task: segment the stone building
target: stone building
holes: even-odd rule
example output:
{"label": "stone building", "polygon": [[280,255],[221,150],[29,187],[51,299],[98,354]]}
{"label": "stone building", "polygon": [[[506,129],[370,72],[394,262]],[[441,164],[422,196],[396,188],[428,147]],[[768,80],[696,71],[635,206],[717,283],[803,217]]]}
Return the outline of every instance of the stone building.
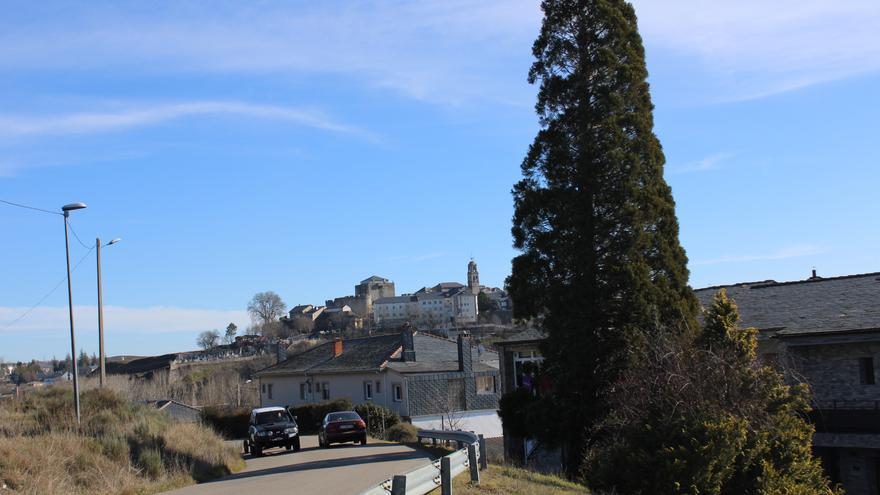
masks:
{"label": "stone building", "polygon": [[431,287],[424,287],[412,294],[378,299],[373,302],[373,323],[379,327],[395,327],[405,323],[432,327],[476,323],[479,315],[478,296],[481,288],[476,263],[472,260],[468,266],[468,286],[455,282],[443,282]]}
{"label": "stone building", "polygon": [[[841,483],[849,495],[880,495],[880,386],[877,379],[877,362],[880,357],[880,272],[829,278],[818,277],[815,272],[806,280],[790,282],[764,281],[723,286],[739,307],[742,327],[755,327],[759,332],[759,356],[766,362],[779,367],[791,382],[803,381],[811,386],[814,398],[812,418],[815,425],[814,448],[832,481]],[[705,308],[721,286],[697,290],[696,294]]]}
{"label": "stone building", "polygon": [[[499,351],[502,395],[520,388],[526,388],[536,397],[541,386],[533,380],[533,367],[540,366],[544,359],[540,347],[545,337],[544,333],[536,329],[526,329],[496,344]],[[504,431],[504,449],[505,459],[509,462],[529,466],[530,468],[547,471],[558,471],[561,466],[561,455],[557,449],[549,448],[533,438],[523,438]]]}
{"label": "stone building", "polygon": [[476,431],[490,437],[501,437],[501,424],[496,412],[500,395],[497,354],[480,350],[471,346],[470,337],[464,334],[455,341],[405,330],[397,333],[345,340],[338,339],[289,357],[285,361],[257,372],[263,406],[295,406],[318,401],[344,397],[356,404],[371,402],[393,410],[419,427],[455,427]]}

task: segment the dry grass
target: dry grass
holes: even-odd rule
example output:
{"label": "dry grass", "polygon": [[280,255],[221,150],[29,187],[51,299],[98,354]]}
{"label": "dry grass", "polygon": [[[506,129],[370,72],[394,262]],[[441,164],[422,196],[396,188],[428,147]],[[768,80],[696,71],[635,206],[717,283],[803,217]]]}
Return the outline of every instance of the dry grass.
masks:
{"label": "dry grass", "polygon": [[[219,405],[235,405],[240,401],[243,406],[255,406],[259,404],[259,395],[256,382],[246,383],[247,378],[255,371],[275,362],[271,357],[261,356],[249,360],[186,365],[175,372],[176,379],[171,379],[167,373],[157,373],[151,378],[142,378],[126,375],[107,375],[106,387],[119,393],[130,400],[136,402],[148,400],[171,399],[194,406]],[[82,390],[98,388],[99,382],[97,377],[91,377],[81,380]]]}
{"label": "dry grass", "polygon": [[23,401],[11,401],[0,405],[0,486],[5,484],[16,493],[33,494],[53,493],[84,494],[150,494],[227,474],[245,467],[236,448],[227,445],[209,429],[200,425],[172,423],[163,413],[130,402],[109,390],[93,390],[82,393],[83,424],[77,427],[71,413],[72,395],[66,388],[54,387],[33,394]]}
{"label": "dry grass", "polygon": [[[481,481],[479,485],[471,485],[468,473],[463,473],[456,477],[453,483],[453,493],[457,495],[484,495],[488,494],[519,495],[564,495],[585,494],[589,493],[585,487],[556,476],[543,474],[520,468],[505,466],[490,465],[487,470],[481,471]],[[439,494],[439,489],[432,492]]]}

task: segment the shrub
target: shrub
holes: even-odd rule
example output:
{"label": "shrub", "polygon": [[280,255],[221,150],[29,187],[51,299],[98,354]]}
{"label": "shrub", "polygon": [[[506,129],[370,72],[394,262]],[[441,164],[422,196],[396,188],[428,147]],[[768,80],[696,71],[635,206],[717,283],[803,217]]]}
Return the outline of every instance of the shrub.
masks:
{"label": "shrub", "polygon": [[366,421],[368,434],[376,438],[382,438],[387,429],[400,423],[401,419],[398,414],[392,410],[376,404],[367,402],[359,405],[353,409]]}
{"label": "shrub", "polygon": [[162,459],[162,455],[158,449],[154,448],[148,448],[143,450],[139,453],[135,464],[142,470],[145,475],[154,480],[159,479],[162,475],[164,471],[164,464]]}
{"label": "shrub", "polygon": [[296,407],[289,409],[290,413],[297,418],[297,422],[300,428],[301,434],[316,434],[325,414],[338,411],[348,411],[353,410],[352,401],[347,398],[340,398]]}
{"label": "shrub", "polygon": [[385,437],[389,441],[401,443],[413,443],[418,441],[418,428],[411,424],[407,423],[399,423],[386,430]]}
{"label": "shrub", "polygon": [[247,436],[250,409],[244,407],[210,406],[203,409],[202,414],[202,419],[217,432],[227,439],[234,439],[243,438]]}

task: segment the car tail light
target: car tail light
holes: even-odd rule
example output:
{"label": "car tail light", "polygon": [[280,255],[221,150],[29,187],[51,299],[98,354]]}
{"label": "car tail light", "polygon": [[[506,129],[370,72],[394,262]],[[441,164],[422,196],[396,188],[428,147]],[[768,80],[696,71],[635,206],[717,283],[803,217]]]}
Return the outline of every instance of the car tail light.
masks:
{"label": "car tail light", "polygon": [[366,428],[366,426],[365,422],[361,419],[362,420],[357,420],[356,423],[357,427],[362,429],[365,428]]}

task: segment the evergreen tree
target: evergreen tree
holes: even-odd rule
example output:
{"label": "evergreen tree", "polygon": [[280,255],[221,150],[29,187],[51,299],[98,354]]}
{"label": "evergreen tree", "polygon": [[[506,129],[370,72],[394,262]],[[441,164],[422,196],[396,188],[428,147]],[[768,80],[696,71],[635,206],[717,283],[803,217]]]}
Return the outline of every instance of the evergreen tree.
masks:
{"label": "evergreen tree", "polygon": [[539,318],[549,335],[545,345],[546,369],[555,384],[551,413],[555,415],[553,439],[562,442],[569,474],[580,465],[589,427],[606,413],[605,403],[613,382],[631,365],[639,347],[655,334],[686,333],[695,328],[696,301],[688,284],[687,258],[679,243],[672,191],[663,179],[664,155],[653,129],[653,117],[642,44],[633,7],[624,0],[546,0],[541,4],[545,15],[540,33],[532,49],[536,59],[529,73],[529,83],[541,83],[536,107],[541,127],[522,165],[523,178],[514,188],[515,210],[513,231],[514,244],[522,253],[514,259],[508,284],[517,318]]}
{"label": "evergreen tree", "polygon": [[789,387],[778,372],[759,363],[756,356],[757,342],[755,329],[738,329],[736,304],[721,290],[705,316],[704,330],[698,336],[661,339],[647,347],[638,366],[628,371],[618,383],[621,392],[615,396],[612,411],[598,430],[601,440],[594,445],[588,457],[588,481],[595,489],[624,494],[645,494],[649,493],[738,495],[834,494],[811,450],[813,429],[805,418],[810,409],[810,391],[805,385]]}

